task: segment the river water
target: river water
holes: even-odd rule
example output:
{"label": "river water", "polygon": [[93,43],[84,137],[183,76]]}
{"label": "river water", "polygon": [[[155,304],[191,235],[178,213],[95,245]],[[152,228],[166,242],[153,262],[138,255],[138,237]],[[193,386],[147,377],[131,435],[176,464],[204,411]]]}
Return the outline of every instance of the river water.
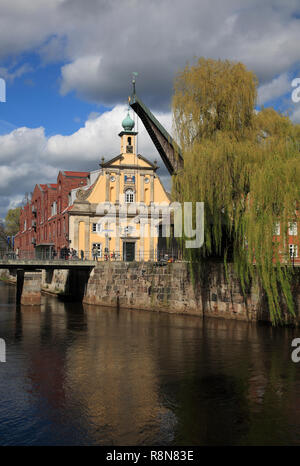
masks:
{"label": "river water", "polygon": [[6,362],[0,363],[0,445],[277,445],[300,445],[300,364],[291,362],[291,340],[300,335],[297,329],[275,329],[267,326],[215,319],[202,320],[196,317],[130,310],[118,310],[61,302],[49,296],[43,296],[41,309],[15,308],[15,287],[0,282],[0,337],[6,341]]}

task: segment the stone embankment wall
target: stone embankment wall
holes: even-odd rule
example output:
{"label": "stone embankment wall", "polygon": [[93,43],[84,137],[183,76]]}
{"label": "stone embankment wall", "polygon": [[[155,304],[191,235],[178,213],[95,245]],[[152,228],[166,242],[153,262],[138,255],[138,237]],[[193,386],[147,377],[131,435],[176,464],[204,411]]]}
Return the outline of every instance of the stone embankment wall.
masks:
{"label": "stone embankment wall", "polygon": [[15,275],[10,274],[9,270],[5,269],[0,269],[0,280],[2,280],[9,283],[15,284],[17,280],[16,273],[15,274]]}
{"label": "stone embankment wall", "polygon": [[52,294],[58,295],[62,294],[63,296],[66,292],[69,272],[70,271],[63,269],[55,270],[42,270],[42,291],[48,292]]}
{"label": "stone embankment wall", "polygon": [[201,311],[196,302],[191,281],[189,279],[187,268],[185,264],[181,263],[169,264],[165,266],[157,266],[150,262],[134,262],[130,263],[118,262],[100,263],[93,270],[88,281],[83,301],[84,303],[91,304],[111,306],[119,306],[125,308],[134,308],[151,310],[156,311],[165,311],[177,313],[201,314]]}
{"label": "stone embankment wall", "polygon": [[[159,266],[149,262],[134,262],[130,263],[118,262],[99,262],[90,274],[82,271],[55,270],[51,272],[43,271],[41,289],[57,295],[68,296],[71,300],[77,298],[87,304],[140,309],[207,316],[247,321],[270,320],[267,309],[267,300],[257,282],[252,284],[244,297],[239,282],[234,274],[233,269],[229,265],[226,275],[223,263],[206,263],[201,272],[202,279],[193,275],[188,264],[181,262]],[[285,323],[300,323],[300,267],[296,272],[293,287],[293,293],[296,311],[296,317],[292,318],[282,304]],[[3,271],[6,279],[14,279],[8,273]]]}
{"label": "stone embankment wall", "polygon": [[[160,267],[150,263],[117,263],[101,263],[92,271],[86,287],[83,302],[89,304],[111,306],[119,306],[123,308],[132,308],[215,317],[247,321],[270,320],[266,297],[257,281],[250,286],[245,296],[230,264],[225,272],[224,263],[206,263],[203,267],[201,279],[192,274],[189,265],[185,263],[175,263]],[[300,268],[296,274],[293,289],[296,311],[295,319],[282,307],[285,323],[298,323],[300,312]]]}

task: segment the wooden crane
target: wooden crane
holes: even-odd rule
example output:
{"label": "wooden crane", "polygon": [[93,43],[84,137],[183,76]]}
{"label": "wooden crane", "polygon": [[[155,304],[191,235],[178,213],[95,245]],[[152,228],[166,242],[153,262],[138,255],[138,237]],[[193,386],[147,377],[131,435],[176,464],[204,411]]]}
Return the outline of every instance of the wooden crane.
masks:
{"label": "wooden crane", "polygon": [[158,151],[167,169],[171,175],[178,173],[183,167],[183,159],[181,149],[170,135],[154,116],[144,103],[138,98],[135,92],[135,79],[133,79],[133,93],[129,100],[129,104],[142,121],[150,137]]}

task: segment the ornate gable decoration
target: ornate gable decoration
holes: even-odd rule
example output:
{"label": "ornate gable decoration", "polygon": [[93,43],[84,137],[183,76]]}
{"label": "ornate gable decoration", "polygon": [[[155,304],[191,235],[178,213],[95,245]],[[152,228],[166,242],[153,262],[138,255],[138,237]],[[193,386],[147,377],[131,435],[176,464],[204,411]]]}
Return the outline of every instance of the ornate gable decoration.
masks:
{"label": "ornate gable decoration", "polygon": [[131,185],[129,184],[135,184],[135,175],[124,175],[124,180],[125,184]]}
{"label": "ornate gable decoration", "polygon": [[90,190],[78,189],[76,193],[76,199],[80,201],[83,201],[87,199],[90,193]]}

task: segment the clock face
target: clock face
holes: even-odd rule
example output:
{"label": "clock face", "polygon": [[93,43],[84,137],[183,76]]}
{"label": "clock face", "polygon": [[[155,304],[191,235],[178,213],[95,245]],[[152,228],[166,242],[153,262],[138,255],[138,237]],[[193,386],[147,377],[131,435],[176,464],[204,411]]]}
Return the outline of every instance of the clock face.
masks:
{"label": "clock face", "polygon": [[115,176],[111,176],[110,179],[111,182],[114,182],[115,180]]}
{"label": "clock face", "polygon": [[145,178],[145,183],[149,183],[149,178]]}

